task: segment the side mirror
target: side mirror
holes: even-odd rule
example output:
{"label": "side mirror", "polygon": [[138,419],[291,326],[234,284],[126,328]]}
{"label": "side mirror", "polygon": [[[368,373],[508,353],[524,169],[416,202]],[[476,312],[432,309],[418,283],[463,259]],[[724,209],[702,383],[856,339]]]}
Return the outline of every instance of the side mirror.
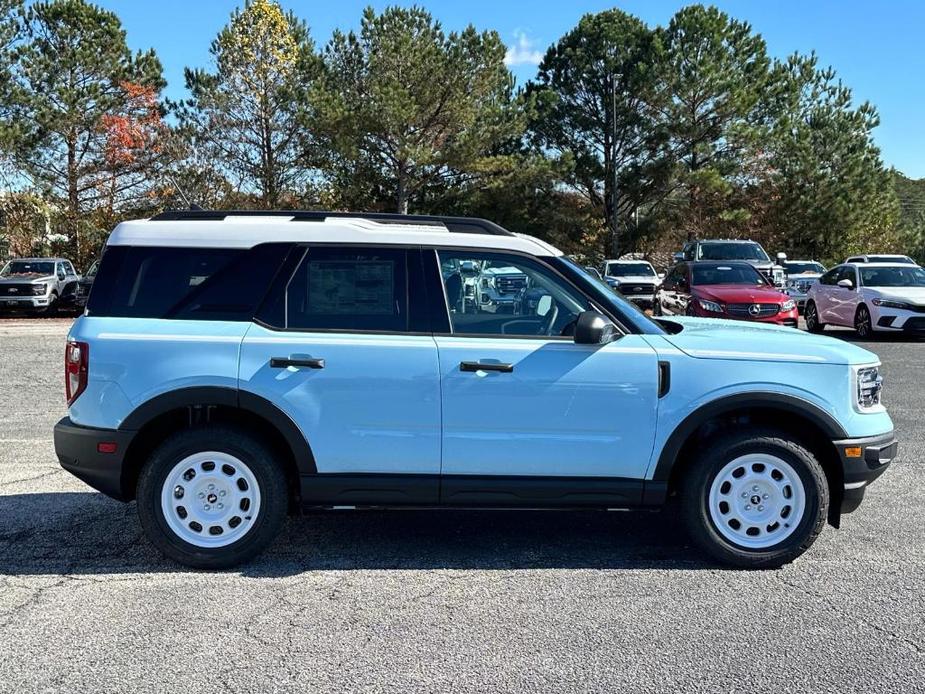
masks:
{"label": "side mirror", "polygon": [[853,289],[854,285],[851,279],[842,279],[837,282],[837,286],[848,289]]}
{"label": "side mirror", "polygon": [[584,311],[579,316],[575,325],[574,340],[575,344],[605,344],[611,342],[615,336],[615,326],[607,319],[596,311]]}
{"label": "side mirror", "polygon": [[664,280],[666,273],[662,272],[656,274],[659,280]]}
{"label": "side mirror", "polygon": [[787,256],[786,253],[780,252],[776,253],[776,258],[778,262],[783,262],[787,260]]}

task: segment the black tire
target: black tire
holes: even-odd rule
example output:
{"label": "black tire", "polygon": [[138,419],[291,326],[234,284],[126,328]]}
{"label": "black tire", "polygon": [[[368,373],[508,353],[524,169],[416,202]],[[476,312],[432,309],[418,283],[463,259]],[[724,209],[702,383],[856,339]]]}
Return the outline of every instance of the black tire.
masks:
{"label": "black tire", "polygon": [[[786,433],[773,430],[748,427],[742,430],[719,435],[703,446],[684,477],[680,492],[683,519],[694,542],[710,555],[724,564],[740,568],[757,569],[777,568],[791,562],[802,554],[813,544],[825,525],[829,503],[829,490],[823,469],[807,448]],[[771,455],[785,462],[799,477],[805,493],[805,509],[794,530],[780,542],[760,548],[749,548],[733,542],[718,530],[709,510],[711,485],[728,464],[741,456],[754,453]],[[737,491],[728,498],[737,500]]]}
{"label": "black tire", "polygon": [[[183,430],[168,437],[151,455],[141,471],[137,487],[137,505],[142,528],[150,541],[168,557],[180,563],[194,568],[211,569],[229,568],[248,561],[269,546],[279,532],[287,514],[288,504],[287,484],[284,473],[265,444],[252,435],[223,426],[208,426],[200,428]],[[250,468],[261,494],[258,515],[252,519],[250,529],[239,539],[223,547],[200,547],[184,540],[169,527],[160,503],[162,488],[174,466],[188,456],[204,451],[215,451],[233,455]]]}
{"label": "black tire", "polygon": [[812,333],[821,333],[825,330],[825,325],[819,321],[818,312],[816,305],[813,301],[807,301],[804,311],[804,319],[808,331]]}
{"label": "black tire", "polygon": [[873,337],[873,329],[869,310],[864,303],[857,307],[854,323],[854,326],[859,338],[864,339],[868,339]]}

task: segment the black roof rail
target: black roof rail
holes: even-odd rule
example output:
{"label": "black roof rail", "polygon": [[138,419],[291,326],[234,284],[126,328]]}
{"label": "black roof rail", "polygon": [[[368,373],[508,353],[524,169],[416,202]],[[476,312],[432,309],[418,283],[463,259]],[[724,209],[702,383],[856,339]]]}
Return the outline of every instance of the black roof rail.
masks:
{"label": "black roof rail", "polygon": [[271,216],[290,217],[295,221],[323,221],[330,218],[343,218],[366,219],[383,223],[443,226],[452,233],[463,233],[514,236],[511,232],[493,222],[481,218],[432,215],[412,215],[389,213],[308,211],[300,210],[212,210],[190,209],[188,210],[168,210],[151,217],[151,221],[220,221],[229,216]]}

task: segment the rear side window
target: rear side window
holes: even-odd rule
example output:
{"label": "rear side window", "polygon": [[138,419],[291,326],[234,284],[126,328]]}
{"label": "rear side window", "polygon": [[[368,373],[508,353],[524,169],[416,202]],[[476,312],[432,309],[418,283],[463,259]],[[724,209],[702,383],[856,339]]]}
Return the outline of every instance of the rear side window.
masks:
{"label": "rear side window", "polygon": [[405,249],[362,247],[319,247],[304,249],[304,256],[286,282],[278,285],[258,318],[272,327],[294,330],[336,330],[402,332],[409,330],[409,302],[408,253]]}
{"label": "rear side window", "polygon": [[204,320],[250,320],[288,252],[289,244],[264,244],[250,249],[130,247],[114,247],[107,250],[101,262],[88,304],[88,315],[122,317],[165,318]]}

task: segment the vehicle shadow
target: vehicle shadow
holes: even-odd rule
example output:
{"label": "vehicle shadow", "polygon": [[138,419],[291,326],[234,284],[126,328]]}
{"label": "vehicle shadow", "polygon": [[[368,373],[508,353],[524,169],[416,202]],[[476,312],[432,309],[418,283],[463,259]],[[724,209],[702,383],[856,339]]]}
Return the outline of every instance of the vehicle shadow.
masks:
{"label": "vehicle shadow", "polygon": [[[290,519],[269,551],[236,571],[253,578],[289,576],[316,570],[423,570],[614,569],[618,570],[717,569],[716,565],[689,544],[676,515],[672,511],[652,512],[442,510],[319,511]],[[121,504],[96,493],[41,493],[0,496],[0,575],[75,574],[112,574],[189,571],[165,558],[143,538],[134,504]]]}

